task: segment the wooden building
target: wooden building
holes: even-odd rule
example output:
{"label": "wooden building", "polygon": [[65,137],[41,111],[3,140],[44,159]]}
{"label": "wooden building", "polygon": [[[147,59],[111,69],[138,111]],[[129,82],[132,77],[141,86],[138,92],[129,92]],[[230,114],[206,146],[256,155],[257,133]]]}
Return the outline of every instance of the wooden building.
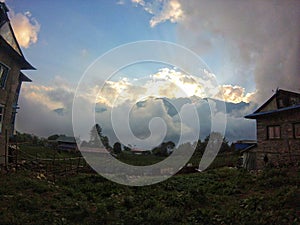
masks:
{"label": "wooden building", "polygon": [[257,146],[244,152],[244,166],[248,169],[261,169],[267,164],[279,165],[286,164],[294,164],[299,162],[300,158],[300,94],[284,90],[277,90],[275,94],[253,113],[249,115],[245,116],[245,118],[256,119],[257,125]]}
{"label": "wooden building", "polygon": [[8,9],[4,3],[0,2],[0,165],[8,162],[8,152],[9,138],[14,134],[14,128],[15,118],[17,111],[18,107],[17,103],[22,82],[28,82],[32,81],[21,72],[21,70],[31,70],[35,68],[28,62],[26,60],[15,37],[14,33],[7,14],[8,13]]}
{"label": "wooden building", "polygon": [[63,136],[61,136],[59,137],[55,140],[57,144],[57,149],[59,150],[73,152],[77,152],[78,150],[77,146],[76,139],[75,137]]}

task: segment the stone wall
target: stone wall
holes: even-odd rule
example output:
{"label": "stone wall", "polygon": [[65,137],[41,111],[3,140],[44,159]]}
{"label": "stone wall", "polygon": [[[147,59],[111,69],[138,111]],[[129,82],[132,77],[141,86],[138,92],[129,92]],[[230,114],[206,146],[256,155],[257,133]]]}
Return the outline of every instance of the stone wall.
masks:
{"label": "stone wall", "polygon": [[4,105],[5,107],[4,111],[4,115],[1,134],[0,135],[0,164],[3,164],[5,161],[4,154],[5,156],[5,132],[7,129],[7,134],[11,136],[11,119],[13,108],[12,108],[14,103],[15,95],[19,83],[20,69],[20,65],[13,58],[9,56],[9,54],[3,51],[0,51],[0,62],[9,67],[10,70],[9,70],[7,78],[5,87],[4,89],[0,88],[0,104]]}
{"label": "stone wall", "polygon": [[[263,159],[266,154],[268,158],[268,163],[273,163],[274,165],[283,164],[295,163],[300,161],[300,138],[295,138],[294,133],[294,123],[300,123],[300,109],[294,109],[262,117],[257,119],[257,136],[258,146],[255,150],[257,159],[257,167],[262,168],[265,163]],[[273,125],[279,125],[281,130],[281,134],[280,139],[268,139],[267,130],[268,126],[272,126]]]}

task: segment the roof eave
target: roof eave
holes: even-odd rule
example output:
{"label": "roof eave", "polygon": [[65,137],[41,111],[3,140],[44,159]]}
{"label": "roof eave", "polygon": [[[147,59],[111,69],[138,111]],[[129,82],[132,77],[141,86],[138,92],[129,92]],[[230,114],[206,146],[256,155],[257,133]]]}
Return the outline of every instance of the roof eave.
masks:
{"label": "roof eave", "polygon": [[251,119],[256,119],[257,117],[268,116],[274,114],[291,110],[300,109],[300,105],[293,105],[295,106],[291,106],[275,110],[271,111],[263,112],[253,113],[245,116],[244,118]]}
{"label": "roof eave", "polygon": [[1,48],[2,48],[9,52],[13,57],[17,59],[20,64],[21,68],[19,69],[24,70],[36,70],[36,68],[31,65],[24,57],[25,56],[21,55],[14,50],[5,40],[1,35],[0,37],[0,44]]}
{"label": "roof eave", "polygon": [[253,114],[248,114],[250,115],[247,115],[243,118],[250,119],[256,119],[254,118],[258,117]]}
{"label": "roof eave", "polygon": [[31,82],[33,81],[24,74],[25,73],[20,72],[20,77],[22,82]]}

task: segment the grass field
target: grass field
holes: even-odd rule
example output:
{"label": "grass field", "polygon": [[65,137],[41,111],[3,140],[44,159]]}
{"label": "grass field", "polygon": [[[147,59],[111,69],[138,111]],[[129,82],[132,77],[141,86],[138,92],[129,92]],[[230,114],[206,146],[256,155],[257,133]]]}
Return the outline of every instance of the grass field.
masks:
{"label": "grass field", "polygon": [[140,187],[131,187],[119,185],[94,174],[81,173],[77,175],[58,177],[55,182],[35,171],[25,170],[0,175],[0,224],[252,224],[300,224],[300,209],[299,202],[300,198],[299,183],[300,179],[299,168],[270,168],[258,173],[250,173],[242,169],[223,167],[225,168],[212,169],[202,173],[198,173],[177,175],[161,183],[150,186]]}

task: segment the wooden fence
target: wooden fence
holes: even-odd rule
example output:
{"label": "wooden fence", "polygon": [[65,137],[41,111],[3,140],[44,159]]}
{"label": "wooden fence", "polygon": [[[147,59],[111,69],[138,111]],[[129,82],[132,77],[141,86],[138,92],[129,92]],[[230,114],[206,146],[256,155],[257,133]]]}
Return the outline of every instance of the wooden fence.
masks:
{"label": "wooden fence", "polygon": [[82,156],[74,157],[57,157],[54,153],[52,158],[43,158],[38,156],[38,154],[34,155],[29,154],[26,152],[16,148],[15,151],[7,151],[9,155],[3,155],[6,159],[5,163],[3,166],[6,172],[13,170],[17,172],[19,169],[32,171],[37,173],[42,178],[44,177],[50,180],[55,181],[57,177],[61,176],[65,176],[73,174],[77,174],[80,172],[87,172],[91,173],[93,171],[86,162]]}

